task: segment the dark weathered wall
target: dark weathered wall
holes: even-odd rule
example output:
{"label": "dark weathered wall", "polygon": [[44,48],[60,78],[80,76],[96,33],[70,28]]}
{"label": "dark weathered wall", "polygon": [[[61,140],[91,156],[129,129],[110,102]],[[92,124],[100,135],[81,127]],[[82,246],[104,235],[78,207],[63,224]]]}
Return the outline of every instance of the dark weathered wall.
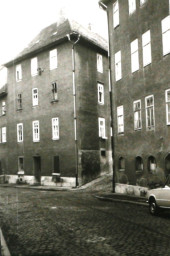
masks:
{"label": "dark weathered wall", "polygon": [[[144,183],[150,182],[150,179],[155,179],[155,175],[149,175],[147,165],[148,157],[152,155],[156,158],[157,166],[157,171],[156,175],[161,179],[164,174],[165,164],[164,159],[170,150],[170,127],[166,125],[165,96],[165,90],[170,88],[170,75],[169,71],[170,61],[170,55],[163,56],[162,51],[162,38],[161,23],[162,19],[168,16],[169,6],[169,1],[167,0],[158,1],[152,0],[146,1],[146,4],[141,8],[139,4],[140,1],[136,1],[137,5],[137,11],[129,17],[128,2],[129,1],[119,0],[120,16],[120,25],[115,29],[113,29],[113,12],[112,14],[114,0],[108,5],[109,15],[109,31],[111,47],[112,79],[113,89],[113,100],[115,103],[114,115],[115,131],[115,162],[117,173],[117,181],[122,182],[122,174],[118,169],[118,160],[121,156],[125,158],[125,174],[129,183],[133,184],[140,183],[141,178],[145,176],[145,181],[142,179]],[[155,108],[155,129],[152,131],[146,131],[145,97],[154,94]],[[150,29],[151,33],[152,63],[149,65],[143,68],[142,59],[142,34]],[[139,62],[140,67],[138,72],[131,73],[131,64],[130,43],[137,38],[139,41]],[[142,107],[142,127],[141,131],[134,131],[133,101],[141,99]],[[114,69],[114,54],[121,49],[122,59],[122,80],[115,82]],[[116,108],[121,105],[124,105],[124,120],[125,128],[124,135],[117,135],[117,125]],[[135,158],[140,155],[143,158],[144,170],[142,174],[137,174],[135,166]]]}
{"label": "dark weathered wall", "polygon": [[[110,141],[110,105],[109,96],[108,73],[108,62],[106,53],[99,52],[84,45],[76,45],[76,74],[77,98],[78,106],[77,104],[78,116],[78,136],[79,158],[79,171],[83,173],[81,174],[83,182],[89,181],[97,177],[103,172],[109,172],[110,167],[109,166],[110,157],[109,152],[111,150]],[[106,135],[109,139],[103,140],[99,138],[98,121],[99,116],[105,118],[106,122]],[[104,105],[100,105],[98,102],[98,93],[97,82],[101,82],[104,86]],[[97,53],[100,53],[103,57],[103,73],[97,72]],[[102,148],[106,150],[106,157],[102,158],[100,150]]]}
{"label": "dark weathered wall", "polygon": [[[75,176],[75,165],[74,142],[73,109],[72,82],[72,74],[71,45],[67,43],[57,47],[58,53],[58,68],[50,71],[49,68],[49,50],[38,55],[38,66],[45,70],[43,73],[34,77],[31,76],[30,67],[30,58],[22,62],[22,68],[23,78],[21,82],[15,82],[15,66],[9,68],[8,87],[8,109],[7,113],[8,123],[7,133],[8,161],[8,173],[13,174],[17,174],[18,156],[24,156],[25,175],[33,175],[33,156],[37,155],[41,156],[41,175],[51,175],[53,168],[53,156],[59,155],[60,161],[61,175],[73,177]],[[52,132],[51,119],[54,117],[59,117],[60,133],[60,139],[56,141],[52,141]],[[33,142],[32,135],[32,121],[39,120],[40,124],[40,142]],[[22,122],[24,127],[24,143],[17,143],[17,123],[19,123]],[[52,88],[51,83],[56,80],[57,81],[58,87],[58,102],[51,103],[52,97]],[[38,88],[39,105],[35,107],[32,106],[32,88]],[[23,110],[19,111],[16,111],[16,101],[18,93],[22,93]],[[4,145],[0,145],[1,148]]]}

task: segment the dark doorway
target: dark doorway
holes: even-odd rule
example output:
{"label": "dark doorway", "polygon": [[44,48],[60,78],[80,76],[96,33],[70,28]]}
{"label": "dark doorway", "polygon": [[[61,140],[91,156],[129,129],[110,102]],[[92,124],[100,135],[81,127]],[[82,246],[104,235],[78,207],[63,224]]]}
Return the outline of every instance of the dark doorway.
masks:
{"label": "dark doorway", "polygon": [[41,184],[41,157],[37,156],[35,156],[34,158],[33,156],[34,162],[34,174],[36,182],[36,184]]}
{"label": "dark doorway", "polygon": [[54,169],[54,173],[60,173],[60,169],[59,156],[54,156],[54,167],[53,165]]}

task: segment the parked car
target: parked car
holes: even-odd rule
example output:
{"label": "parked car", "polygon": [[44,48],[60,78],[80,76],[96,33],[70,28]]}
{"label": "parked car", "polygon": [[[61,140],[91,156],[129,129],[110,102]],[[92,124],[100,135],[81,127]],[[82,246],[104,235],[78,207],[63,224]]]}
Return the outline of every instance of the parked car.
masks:
{"label": "parked car", "polygon": [[149,206],[149,210],[152,215],[154,215],[158,214],[161,209],[170,209],[170,175],[169,175],[166,181],[165,186],[149,190],[147,195]]}

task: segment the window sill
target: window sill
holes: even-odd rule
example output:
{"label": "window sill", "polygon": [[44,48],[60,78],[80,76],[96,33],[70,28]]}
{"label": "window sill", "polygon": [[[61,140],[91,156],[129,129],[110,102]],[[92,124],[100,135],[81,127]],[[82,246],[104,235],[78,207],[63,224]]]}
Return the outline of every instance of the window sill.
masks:
{"label": "window sill", "polygon": [[136,174],[142,174],[144,172],[142,170],[138,170],[137,169]]}
{"label": "window sill", "polygon": [[22,79],[18,80],[16,80],[17,83],[22,81]]}
{"label": "window sill", "polygon": [[166,52],[168,53],[163,53],[163,58],[166,58],[167,55],[170,55],[170,52]]}
{"label": "window sill", "polygon": [[117,26],[113,26],[113,29],[115,29],[119,27],[121,25],[119,24],[115,25]]}
{"label": "window sill", "polygon": [[56,100],[51,100],[51,103],[55,103],[59,101],[58,99]]}
{"label": "window sill", "polygon": [[118,133],[118,136],[124,136],[124,133]]}
{"label": "window sill", "polygon": [[21,108],[19,108],[15,111],[22,111],[24,109]]}
{"label": "window sill", "polygon": [[147,126],[146,131],[155,131],[155,127],[148,128]]}
{"label": "window sill", "polygon": [[54,139],[56,138],[52,138],[52,141],[59,141],[59,138]]}
{"label": "window sill", "polygon": [[119,172],[125,172],[125,169],[119,169]]}
{"label": "window sill", "polygon": [[58,66],[52,68],[50,68],[50,71],[54,70],[58,68]]}

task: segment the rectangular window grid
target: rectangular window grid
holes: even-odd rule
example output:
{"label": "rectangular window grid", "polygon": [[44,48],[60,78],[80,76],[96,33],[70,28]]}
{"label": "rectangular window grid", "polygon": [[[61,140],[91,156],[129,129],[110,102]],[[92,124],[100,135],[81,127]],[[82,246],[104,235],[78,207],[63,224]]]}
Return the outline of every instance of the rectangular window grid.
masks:
{"label": "rectangular window grid", "polygon": [[37,88],[33,88],[32,91],[32,104],[33,106],[37,106],[38,104],[38,89]]}
{"label": "rectangular window grid", "polygon": [[33,124],[33,142],[38,142],[40,139],[39,125],[39,121],[33,121],[32,126]]}
{"label": "rectangular window grid", "polygon": [[53,82],[52,85],[52,100],[54,101],[58,100],[58,89],[57,82]]}
{"label": "rectangular window grid", "polygon": [[154,96],[152,95],[145,98],[146,116],[146,127],[149,131],[150,130],[154,129],[155,123],[154,108]]}
{"label": "rectangular window grid", "polygon": [[121,79],[122,77],[121,62],[121,51],[120,51],[116,53],[115,56],[115,80],[117,81]]}
{"label": "rectangular window grid", "polygon": [[36,76],[38,73],[38,61],[37,57],[35,57],[31,59],[31,74],[32,76]]}
{"label": "rectangular window grid", "polygon": [[142,124],[141,109],[141,100],[137,100],[139,101],[135,101],[133,104],[134,112],[134,129],[137,130],[141,129],[142,128]]}
{"label": "rectangular window grid", "polygon": [[22,80],[22,71],[21,64],[18,64],[16,67],[16,80],[17,82]]}
{"label": "rectangular window grid", "polygon": [[23,125],[24,124],[21,123],[17,124],[17,142],[23,142]]}
{"label": "rectangular window grid", "polygon": [[136,0],[129,0],[129,15],[135,12],[136,10]]}
{"label": "rectangular window grid", "polygon": [[170,125],[170,89],[169,89],[165,91],[165,95],[166,107],[166,121],[167,125]]}
{"label": "rectangular window grid", "polygon": [[119,3],[117,0],[113,5],[113,25],[115,29],[119,24]]}
{"label": "rectangular window grid", "polygon": [[6,115],[6,102],[4,100],[2,103],[2,115]]}
{"label": "rectangular window grid", "polygon": [[163,55],[165,55],[169,53],[170,53],[170,15],[168,16],[162,20],[162,37],[163,51]]}
{"label": "rectangular window grid", "polygon": [[49,52],[50,64],[50,70],[58,68],[57,67],[57,49],[54,49]]}
{"label": "rectangular window grid", "polygon": [[104,104],[104,88],[103,84],[99,83],[98,84],[98,103],[102,105]]}
{"label": "rectangular window grid", "polygon": [[6,127],[2,127],[2,143],[6,143],[7,139],[6,141]]}
{"label": "rectangular window grid", "polygon": [[99,132],[99,137],[104,138],[106,138],[105,123],[105,118],[98,118]]}
{"label": "rectangular window grid", "polygon": [[17,99],[17,110],[21,110],[22,108],[22,94],[18,94]]}
{"label": "rectangular window grid", "polygon": [[54,140],[58,140],[59,138],[59,118],[52,118],[52,139]]}
{"label": "rectangular window grid", "polygon": [[117,106],[117,118],[118,130],[118,134],[123,134],[124,132],[124,110],[123,106],[119,106],[118,108]]}
{"label": "rectangular window grid", "polygon": [[152,62],[151,51],[151,39],[150,30],[149,30],[142,35],[142,39],[143,55],[143,65],[144,67]]}
{"label": "rectangular window grid", "polygon": [[97,70],[98,72],[103,73],[103,58],[101,54],[97,54]]}
{"label": "rectangular window grid", "polygon": [[131,71],[132,73],[138,70],[139,70],[139,59],[138,44],[138,39],[137,39],[132,42],[131,43]]}

